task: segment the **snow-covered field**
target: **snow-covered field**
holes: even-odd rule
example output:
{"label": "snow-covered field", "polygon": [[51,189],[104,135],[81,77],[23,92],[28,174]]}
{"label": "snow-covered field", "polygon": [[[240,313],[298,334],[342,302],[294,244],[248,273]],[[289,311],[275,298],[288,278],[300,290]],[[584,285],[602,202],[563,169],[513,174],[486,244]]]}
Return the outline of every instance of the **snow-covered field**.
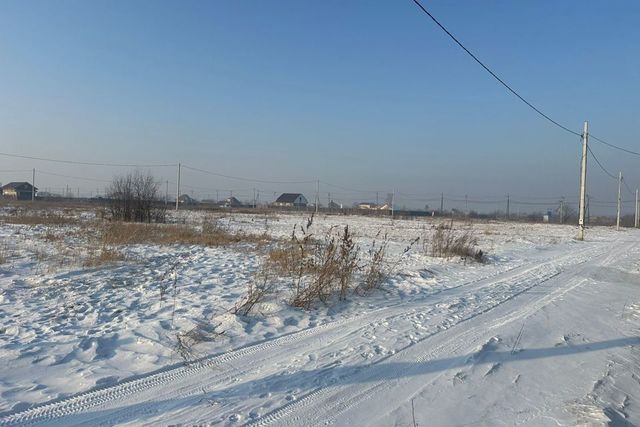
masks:
{"label": "snow-covered field", "polygon": [[[576,227],[505,223],[475,223],[472,227],[480,248],[489,253],[485,264],[433,258],[424,252],[420,241],[403,256],[403,250],[417,237],[431,239],[436,219],[404,220],[343,216],[315,217],[314,232],[320,235],[331,227],[349,225],[363,254],[382,235],[388,235],[390,257],[400,262],[382,289],[366,296],[349,295],[346,301],[334,301],[307,311],[290,307],[284,291],[246,317],[228,311],[243,297],[267,249],[250,242],[215,247],[137,244],[119,248],[126,260],[86,267],[93,213],[76,211],[77,224],[45,225],[0,224],[0,406],[0,425],[285,425],[414,426],[491,425],[640,425],[640,231],[589,228],[586,242],[575,241]],[[237,215],[216,218],[217,224],[226,229],[287,239],[295,225],[307,221],[304,215]],[[176,335],[202,322],[214,323],[225,334],[195,347],[199,361],[186,365],[176,350]],[[171,220],[199,225],[206,214],[180,211]]]}

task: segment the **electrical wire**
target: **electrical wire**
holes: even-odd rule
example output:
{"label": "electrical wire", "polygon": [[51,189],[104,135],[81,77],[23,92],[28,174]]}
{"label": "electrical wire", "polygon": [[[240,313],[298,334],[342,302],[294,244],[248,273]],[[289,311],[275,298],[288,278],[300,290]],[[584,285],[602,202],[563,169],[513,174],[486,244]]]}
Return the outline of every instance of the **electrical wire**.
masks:
{"label": "electrical wire", "polygon": [[73,179],[80,180],[97,182],[110,183],[113,181],[109,180],[108,180],[93,178],[74,176],[67,175],[50,172],[41,170],[36,170],[37,175],[38,174],[42,174]]}
{"label": "electrical wire", "polygon": [[56,159],[23,155],[13,154],[8,153],[0,152],[0,156],[26,159],[50,162],[57,163],[72,164],[94,166],[101,166],[124,167],[138,167],[142,168],[163,167],[177,167],[177,164],[133,164],[98,162],[86,162],[67,160]]}
{"label": "electrical wire", "polygon": [[612,174],[605,168],[604,167],[599,160],[592,150],[590,146],[586,145],[589,152],[595,161],[598,165],[605,173],[607,175],[613,179],[618,181],[618,178]]}
{"label": "electrical wire", "polygon": [[315,181],[284,181],[262,180],[241,177],[222,174],[182,164],[181,166],[182,168],[210,175],[231,179],[243,181],[252,182],[274,184],[312,184],[317,182]]}
{"label": "electrical wire", "polygon": [[633,155],[640,156],[640,152],[633,151],[616,145],[610,143],[589,133],[589,137],[594,140],[612,148],[628,153]]}
{"label": "electrical wire", "polygon": [[525,104],[541,116],[553,124],[567,132],[577,136],[582,136],[581,134],[572,130],[556,121],[529,102],[495,73],[467,48],[424,7],[419,0],[413,0],[414,3],[461,48],[475,61],[481,66],[493,77],[509,91]]}

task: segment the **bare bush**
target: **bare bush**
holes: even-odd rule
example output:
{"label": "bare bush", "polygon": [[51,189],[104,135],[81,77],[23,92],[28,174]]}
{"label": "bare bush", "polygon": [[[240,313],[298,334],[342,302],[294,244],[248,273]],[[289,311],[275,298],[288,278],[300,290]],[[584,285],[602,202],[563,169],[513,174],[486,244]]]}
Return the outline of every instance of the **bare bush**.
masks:
{"label": "bare bush", "polygon": [[130,222],[165,222],[166,206],[160,201],[159,192],[159,184],[150,173],[144,174],[139,171],[138,171],[114,177],[112,182],[107,191],[107,197],[110,203],[111,218],[115,220]]}
{"label": "bare bush", "polygon": [[225,331],[218,331],[220,324],[214,325],[206,321],[200,321],[192,328],[184,332],[178,332],[176,335],[176,341],[175,350],[186,363],[193,363],[202,356],[195,350],[195,346],[202,343],[215,341],[225,335]]}
{"label": "bare bush", "polygon": [[249,282],[247,293],[231,310],[233,314],[245,316],[249,314],[255,307],[264,302],[267,297],[274,292],[276,283],[269,269],[261,268],[256,275],[254,280]]}
{"label": "bare bush", "polygon": [[477,248],[477,240],[470,229],[458,233],[453,226],[453,221],[449,224],[442,224],[438,225],[431,241],[431,255],[435,257],[449,258],[458,256],[464,259],[469,259],[481,262],[485,260],[485,253],[481,250]]}
{"label": "bare bush", "polygon": [[364,272],[361,282],[355,291],[360,295],[365,295],[371,291],[376,289],[380,289],[384,283],[396,270],[405,255],[410,252],[414,245],[421,239],[418,237],[413,240],[407,245],[399,256],[394,260],[389,260],[387,250],[389,241],[387,234],[384,235],[378,244],[378,240],[380,233],[378,233],[369,252],[370,256],[369,262],[365,264],[362,268]]}

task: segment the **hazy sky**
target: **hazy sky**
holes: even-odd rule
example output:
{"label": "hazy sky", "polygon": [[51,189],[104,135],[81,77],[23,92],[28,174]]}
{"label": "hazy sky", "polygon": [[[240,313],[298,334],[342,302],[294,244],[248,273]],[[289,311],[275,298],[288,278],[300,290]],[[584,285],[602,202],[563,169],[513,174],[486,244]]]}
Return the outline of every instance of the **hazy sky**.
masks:
{"label": "hazy sky", "polygon": [[[0,2],[0,152],[97,162],[182,163],[228,175],[269,180],[320,180],[349,188],[388,191],[397,188],[399,204],[421,206],[441,192],[474,199],[501,198],[508,193],[519,199],[542,197],[577,199],[581,141],[539,118],[470,59],[409,0],[379,1],[76,1],[5,1]],[[640,1],[426,1],[424,5],[471,49],[535,105],[579,133],[586,119],[594,135],[639,151],[640,82]],[[70,186],[83,192],[99,190],[105,183],[56,177],[45,172],[105,180],[127,168],[75,166],[0,157],[0,170],[41,169],[35,181],[40,188]],[[201,198],[226,188],[247,199],[255,186],[266,201],[279,191],[303,191],[312,199],[316,184],[271,184],[222,179],[185,170],[183,183]],[[592,148],[611,173],[622,170],[631,189],[640,185],[639,159],[592,142]],[[590,161],[589,192],[595,200],[615,200],[616,183]],[[321,184],[322,201],[330,190],[338,200],[373,200],[374,194],[356,193]],[[0,181],[30,180],[30,172],[0,172]],[[159,179],[175,182],[176,168],[152,169]]]}

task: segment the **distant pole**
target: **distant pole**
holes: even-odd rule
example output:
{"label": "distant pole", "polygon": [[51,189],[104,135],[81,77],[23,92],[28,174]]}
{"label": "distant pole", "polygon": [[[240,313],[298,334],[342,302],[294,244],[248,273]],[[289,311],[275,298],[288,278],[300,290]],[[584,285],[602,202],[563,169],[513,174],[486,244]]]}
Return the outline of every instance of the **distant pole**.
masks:
{"label": "distant pole", "polygon": [[443,215],[444,211],[444,195],[445,194],[441,193],[440,208],[440,214]]}
{"label": "distant pole", "polygon": [[635,196],[635,210],[634,227],[637,228],[638,228],[639,224],[639,198],[638,189],[636,189]]}
{"label": "distant pole", "polygon": [[33,168],[32,173],[32,193],[31,197],[32,203],[35,199],[35,168]]}
{"label": "distant pole", "polygon": [[328,197],[327,202],[328,200],[327,207],[330,208],[331,206],[330,207],[331,203],[331,196],[329,191],[328,193]]}
{"label": "distant pole", "polygon": [[395,193],[395,188],[392,193],[391,204],[391,215],[392,221],[394,218],[394,211]]}
{"label": "distant pole", "polygon": [[180,163],[178,164],[177,177],[176,197],[176,203],[175,208],[176,212],[179,208],[180,185],[181,177],[181,165]]}
{"label": "distant pole", "polygon": [[255,210],[256,206],[256,190],[257,189],[253,188],[253,207]]}
{"label": "distant pole", "polygon": [[506,217],[508,221],[510,217],[510,196],[511,195],[507,194],[507,200],[506,213]]}
{"label": "distant pole", "polygon": [[622,174],[623,173],[619,172],[618,185],[617,207],[617,215],[616,226],[616,230],[619,230],[620,225],[621,207],[621,191],[622,179]]}
{"label": "distant pole", "polygon": [[376,207],[379,206],[379,193],[380,192],[376,191]]}
{"label": "distant pole", "polygon": [[317,180],[316,185],[316,199],[315,208],[315,212],[317,215],[319,208],[319,180]]}
{"label": "distant pole", "polygon": [[218,203],[219,199],[219,190],[216,190],[216,200]]}
{"label": "distant pole", "polygon": [[579,215],[579,231],[578,240],[584,240],[585,226],[586,194],[587,160],[588,140],[588,123],[586,120],[584,123],[581,165],[580,188]]}
{"label": "distant pole", "polygon": [[465,193],[465,207],[466,215],[469,216],[468,203],[468,197]]}
{"label": "distant pole", "polygon": [[168,180],[166,180],[165,197],[165,206],[168,205],[168,184],[169,186]]}
{"label": "distant pole", "polygon": [[560,202],[560,224],[564,224],[564,196],[563,196]]}

